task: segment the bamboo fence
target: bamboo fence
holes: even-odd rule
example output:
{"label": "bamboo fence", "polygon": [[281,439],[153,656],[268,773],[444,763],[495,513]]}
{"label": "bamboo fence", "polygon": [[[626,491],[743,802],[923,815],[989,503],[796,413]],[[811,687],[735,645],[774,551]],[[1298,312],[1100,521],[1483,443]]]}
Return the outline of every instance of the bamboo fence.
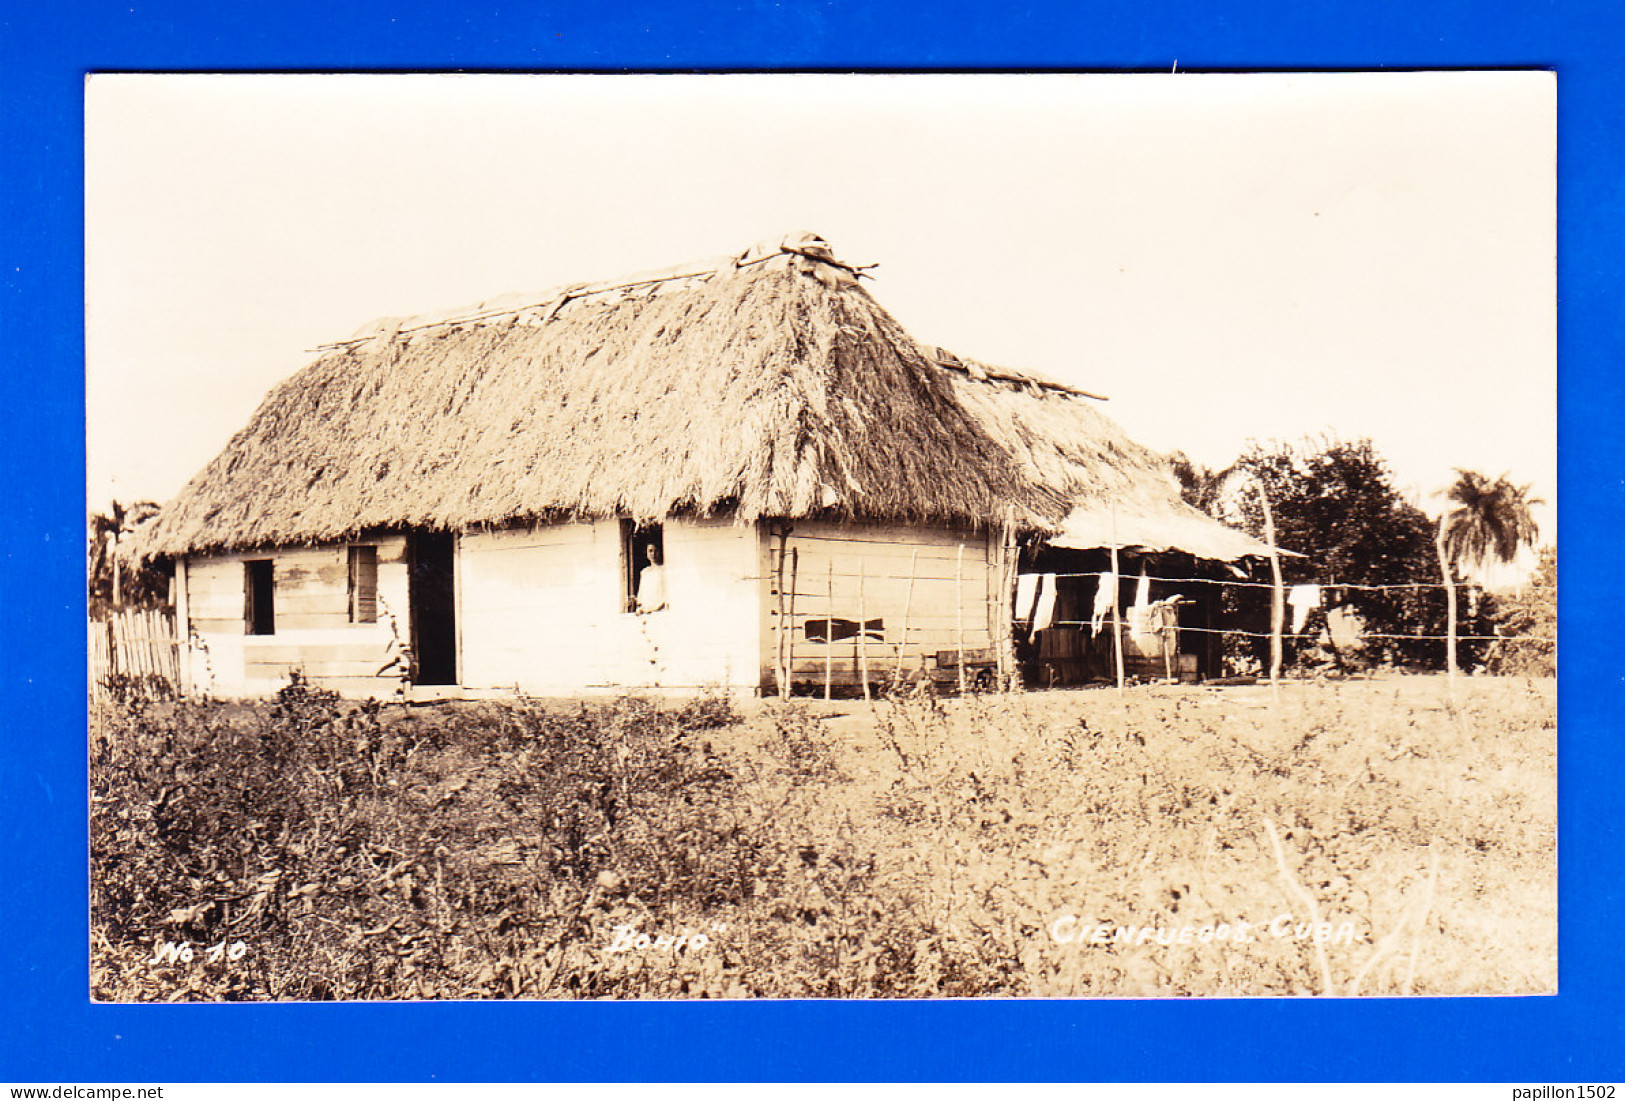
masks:
{"label": "bamboo fence", "polygon": [[88,621],[89,680],[92,697],[99,700],[107,698],[111,684],[136,682],[150,688],[162,683],[178,694],[180,682],[180,654],[173,613],[166,609],[108,611],[105,617]]}

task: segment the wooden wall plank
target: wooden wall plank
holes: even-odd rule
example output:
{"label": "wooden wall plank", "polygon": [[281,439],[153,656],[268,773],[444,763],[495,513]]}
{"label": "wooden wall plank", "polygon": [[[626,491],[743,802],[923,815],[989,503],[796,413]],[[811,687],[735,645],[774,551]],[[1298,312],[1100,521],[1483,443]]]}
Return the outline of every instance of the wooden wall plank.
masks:
{"label": "wooden wall plank", "polygon": [[[859,619],[859,582],[861,573],[863,616],[884,621],[884,641],[864,641],[872,673],[901,658],[906,667],[917,667],[921,657],[958,646],[961,617],[966,649],[986,648],[995,640],[989,590],[996,582],[987,533],[950,529],[888,525],[833,524],[801,520],[795,524],[787,545],[798,552],[799,572],[795,603],[796,679],[822,675],[826,650],[835,669],[856,667],[859,655],[856,638],[827,643],[806,639],[808,619]],[[770,681],[775,642],[773,616],[765,618],[761,675]],[[763,578],[769,608],[777,607],[772,592],[778,541],[773,540]],[[907,639],[902,637],[905,604],[908,610]],[[911,566],[915,572],[912,587],[908,578]],[[833,604],[828,592],[833,583]]]}
{"label": "wooden wall plank", "polygon": [[287,679],[293,670],[297,669],[308,677],[341,677],[353,679],[375,677],[384,663],[380,660],[358,661],[331,661],[312,656],[297,661],[283,662],[270,662],[251,660],[246,664],[246,675],[250,678]]}
{"label": "wooden wall plank", "polygon": [[279,584],[274,596],[274,605],[279,628],[284,614],[292,615],[315,614],[336,614],[348,621],[348,601],[344,586],[320,591],[288,591]]}
{"label": "wooden wall plank", "polygon": [[336,661],[364,663],[373,661],[385,653],[386,648],[382,639],[375,638],[367,642],[311,641],[296,643],[264,644],[253,642],[243,650],[247,663],[282,664],[294,664],[304,661]]}
{"label": "wooden wall plank", "polygon": [[341,630],[362,625],[352,624],[344,612],[335,613],[329,612],[310,614],[284,614],[279,606],[276,616],[276,635],[294,631],[323,630]]}

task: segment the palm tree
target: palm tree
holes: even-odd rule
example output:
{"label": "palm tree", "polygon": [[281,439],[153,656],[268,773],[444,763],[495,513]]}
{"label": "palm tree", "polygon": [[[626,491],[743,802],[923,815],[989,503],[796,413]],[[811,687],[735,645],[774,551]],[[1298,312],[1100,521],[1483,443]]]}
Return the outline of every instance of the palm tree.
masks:
{"label": "palm tree", "polygon": [[1192,460],[1182,452],[1176,451],[1168,457],[1169,466],[1179,484],[1181,496],[1187,504],[1211,515],[1231,476],[1237,469],[1236,463],[1221,470],[1213,470]]}
{"label": "palm tree", "polygon": [[111,577],[111,604],[116,608],[123,606],[123,575],[124,563],[120,548],[122,540],[159,512],[161,507],[150,501],[142,501],[126,506],[114,499],[107,513],[92,514],[89,521],[91,539],[90,554],[90,577],[93,584],[100,578]]}
{"label": "palm tree", "polygon": [[1490,561],[1511,562],[1522,545],[1534,546],[1539,531],[1531,515],[1531,507],[1544,502],[1528,496],[1530,485],[1514,486],[1504,474],[1493,481],[1477,472],[1456,468],[1457,479],[1448,490],[1448,498],[1456,507],[1447,509],[1440,519],[1436,542],[1447,598],[1448,674],[1453,679],[1457,671],[1457,608],[1453,566],[1464,564],[1482,566]]}

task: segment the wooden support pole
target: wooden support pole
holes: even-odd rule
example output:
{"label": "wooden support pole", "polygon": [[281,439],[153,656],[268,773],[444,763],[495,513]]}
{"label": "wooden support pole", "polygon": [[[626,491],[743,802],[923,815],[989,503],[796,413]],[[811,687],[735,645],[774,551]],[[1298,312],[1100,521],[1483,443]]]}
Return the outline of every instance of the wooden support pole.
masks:
{"label": "wooden support pole", "polygon": [[955,591],[958,691],[962,696],[966,690],[965,671],[965,649],[963,605],[963,569],[964,545],[962,541],[958,545],[956,561],[956,587]]}
{"label": "wooden support pole", "polygon": [[834,599],[833,567],[834,563],[832,554],[828,563],[827,588],[827,600],[825,626],[824,697],[827,702],[832,698],[832,670],[834,641],[833,637]]}
{"label": "wooden support pole", "polygon": [[790,575],[788,599],[788,618],[786,640],[786,672],[787,694],[794,691],[794,653],[797,630],[795,606],[797,594],[799,548],[790,548]]}
{"label": "wooden support pole", "polygon": [[894,678],[900,685],[909,635],[915,577],[917,571],[918,547],[911,554],[908,579],[906,585],[905,602],[897,651],[897,663]]}
{"label": "wooden support pole", "polygon": [[1000,606],[997,610],[1000,644],[998,652],[1002,690],[1009,691],[1015,686],[1016,666],[1013,632],[1014,599],[1017,574],[1017,554],[1013,513],[1013,509],[1007,507],[1001,542],[1001,559],[1002,573],[998,591]]}
{"label": "wooden support pole", "polygon": [[999,542],[995,545],[995,533],[991,528],[985,535],[982,542],[983,567],[983,583],[982,614],[989,643],[994,655],[996,673],[1002,674],[1002,639],[999,633],[996,616],[997,594],[1002,578],[1002,525],[997,537]]}
{"label": "wooden support pole", "polygon": [[781,529],[779,533],[780,546],[775,569],[775,652],[774,657],[776,692],[781,699],[787,696],[787,688],[783,659],[784,649],[784,613],[785,609],[784,584],[785,547],[787,542],[787,532]]}
{"label": "wooden support pole", "polygon": [[1266,490],[1260,480],[1256,484],[1263,511],[1266,538],[1269,548],[1272,576],[1271,621],[1271,652],[1270,681],[1274,692],[1278,695],[1280,673],[1282,661],[1282,637],[1284,610],[1284,591],[1272,512]]}
{"label": "wooden support pole", "polygon": [[1441,516],[1437,529],[1435,542],[1447,604],[1447,685],[1453,689],[1458,669],[1457,645],[1458,619],[1457,595],[1445,540],[1448,513]]}
{"label": "wooden support pole", "polygon": [[858,594],[858,660],[860,676],[862,682],[864,699],[867,701],[871,699],[867,657],[867,623],[865,589],[865,560],[860,554],[859,561]]}
{"label": "wooden support pole", "polygon": [[1119,607],[1121,596],[1115,503],[1111,511],[1112,538],[1111,544],[1112,624],[1114,645],[1116,684],[1119,695],[1123,694],[1126,679],[1120,614]]}
{"label": "wooden support pole", "polygon": [[1171,609],[1177,617],[1177,603],[1159,611],[1160,622],[1159,627],[1159,634],[1165,669],[1165,680],[1171,681],[1175,680],[1173,668],[1173,643],[1176,637],[1174,630],[1169,626],[1167,616]]}
{"label": "wooden support pole", "polygon": [[184,695],[191,692],[193,681],[189,631],[190,613],[190,597],[187,559],[183,556],[175,564],[175,610],[173,628],[176,644],[176,686],[178,693]]}

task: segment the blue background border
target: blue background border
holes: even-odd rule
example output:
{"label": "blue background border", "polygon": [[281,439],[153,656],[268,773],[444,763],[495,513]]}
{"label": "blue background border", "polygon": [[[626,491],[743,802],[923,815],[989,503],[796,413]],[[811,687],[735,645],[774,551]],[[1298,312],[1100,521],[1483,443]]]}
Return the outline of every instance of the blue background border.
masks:
{"label": "blue background border", "polygon": [[[1618,1079],[1625,1068],[1620,853],[1622,664],[1604,628],[1620,603],[1604,571],[1621,558],[1622,272],[1622,14],[1608,4],[1369,1],[1341,8],[1297,0],[1244,4],[1175,0],[1135,4],[879,5],[850,2],[660,3],[435,4],[350,0],[237,6],[149,1],[67,4],[4,0],[0,10],[0,287],[0,376],[5,380],[0,554],[0,1078],[15,1081],[717,1079],[1452,1080],[1567,1082]],[[1330,1002],[554,1004],[106,1007],[87,1002],[83,684],[82,79],[91,70],[1168,69],[1177,58],[1181,70],[1544,67],[1559,72],[1560,497],[1562,502],[1561,994],[1555,998]]]}

